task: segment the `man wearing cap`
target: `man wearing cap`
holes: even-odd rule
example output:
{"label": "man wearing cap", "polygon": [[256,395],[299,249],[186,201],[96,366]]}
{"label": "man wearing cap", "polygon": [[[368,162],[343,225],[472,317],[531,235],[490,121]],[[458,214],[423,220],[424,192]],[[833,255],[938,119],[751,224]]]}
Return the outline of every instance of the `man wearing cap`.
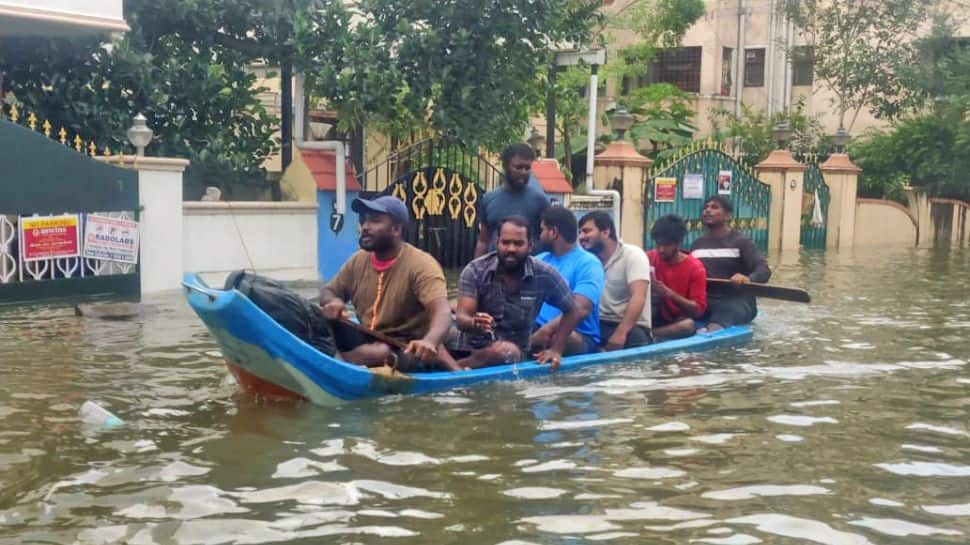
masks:
{"label": "man wearing cap", "polygon": [[332,322],[338,351],[344,360],[363,366],[380,366],[395,358],[390,345],[372,340],[339,320],[350,317],[344,305],[352,301],[361,325],[407,344],[405,353],[427,363],[437,361],[442,368],[453,370],[459,369],[442,345],[449,332],[451,321],[444,274],[439,264],[432,256],[405,242],[403,238],[409,219],[405,204],[394,196],[383,196],[372,200],[354,199],[352,208],[360,217],[360,248],[321,290],[320,301],[324,316]]}

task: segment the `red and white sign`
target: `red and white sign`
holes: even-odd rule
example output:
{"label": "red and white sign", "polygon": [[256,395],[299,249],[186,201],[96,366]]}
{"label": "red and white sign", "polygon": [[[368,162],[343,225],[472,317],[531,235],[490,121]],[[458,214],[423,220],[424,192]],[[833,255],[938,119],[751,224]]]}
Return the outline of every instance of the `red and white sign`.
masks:
{"label": "red and white sign", "polygon": [[674,202],[676,199],[676,188],[677,182],[676,178],[668,177],[659,177],[654,180],[655,193],[654,198],[654,202]]}
{"label": "red and white sign", "polygon": [[129,220],[96,215],[88,215],[86,219],[83,256],[87,258],[104,260],[132,264],[136,264],[138,260],[139,232],[137,222]]}
{"label": "red and white sign", "polygon": [[79,224],[79,219],[77,215],[62,215],[60,216],[43,216],[21,217],[19,221],[19,226],[21,245],[21,253],[23,261],[33,261],[57,258],[77,257],[80,253]]}

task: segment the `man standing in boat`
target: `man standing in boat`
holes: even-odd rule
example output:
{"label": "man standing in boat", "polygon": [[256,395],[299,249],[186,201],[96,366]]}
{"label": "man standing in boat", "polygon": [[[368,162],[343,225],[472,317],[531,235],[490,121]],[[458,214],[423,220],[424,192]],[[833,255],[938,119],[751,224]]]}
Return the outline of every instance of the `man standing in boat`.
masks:
{"label": "man standing in boat", "polygon": [[651,344],[650,266],[646,256],[640,248],[618,240],[613,219],[605,211],[593,211],[583,216],[579,222],[579,243],[588,252],[598,257],[604,268],[605,284],[599,301],[599,322],[602,348],[608,351]]}
{"label": "man standing in boat", "polygon": [[[531,169],[535,156],[531,147],[523,143],[509,145],[500,155],[504,171],[504,178],[501,186],[486,193],[479,202],[479,234],[474,253],[475,258],[495,249],[495,241],[499,222],[506,217],[516,214],[529,222],[531,236],[538,236],[541,213],[549,206],[548,198],[539,185],[531,176]],[[537,246],[534,239],[532,245]]]}
{"label": "man standing in boat", "polygon": [[684,220],[676,215],[671,214],[659,218],[654,224],[651,230],[651,236],[655,244],[655,248],[646,253],[654,271],[653,293],[657,300],[653,315],[653,333],[655,339],[672,339],[692,336],[696,331],[694,320],[702,318],[707,308],[707,294],[706,271],[702,262],[680,248],[687,232]]}
{"label": "man standing in boat", "polygon": [[349,318],[346,302],[352,302],[361,324],[407,345],[404,352],[426,363],[438,360],[443,367],[452,370],[457,369],[442,344],[447,336],[451,322],[444,274],[438,262],[430,255],[403,241],[403,235],[409,221],[407,207],[394,196],[382,196],[372,200],[354,199],[352,209],[360,215],[360,248],[321,290],[320,303],[325,317],[331,321],[338,351],[344,360],[363,366],[381,366],[396,357],[389,345],[371,339],[340,320]]}
{"label": "man standing in boat", "polygon": [[457,335],[453,338],[452,347],[459,366],[473,368],[521,361],[531,353],[530,334],[540,307],[544,303],[552,305],[564,313],[556,336],[548,349],[542,350],[534,355],[537,362],[551,364],[554,369],[558,367],[568,338],[582,316],[568,285],[555,269],[530,255],[532,240],[528,220],[518,216],[510,216],[499,221],[497,228],[497,250],[471,261],[461,273],[456,317]]}
{"label": "man standing in boat", "polygon": [[[603,267],[598,258],[577,245],[577,221],[573,212],[560,206],[551,206],[542,213],[540,239],[544,252],[537,259],[551,265],[566,281],[576,300],[576,305],[581,315],[581,320],[575,330],[570,332],[566,344],[566,355],[586,354],[598,351],[600,339],[599,316],[599,302],[605,283]],[[549,346],[564,329],[560,326],[560,311],[551,305],[543,305],[536,320],[537,330],[533,333],[532,344],[540,347]]]}
{"label": "man standing in boat", "polygon": [[730,227],[729,221],[733,213],[733,206],[730,200],[716,194],[704,202],[701,220],[705,227],[705,235],[695,240],[690,252],[704,264],[709,278],[729,280],[734,286],[712,286],[708,291],[708,310],[705,316],[708,322],[707,331],[714,331],[727,327],[751,322],[758,314],[754,296],[739,293],[734,287],[753,282],[763,283],[769,280],[771,272],[765,260],[756,247],[752,240]]}

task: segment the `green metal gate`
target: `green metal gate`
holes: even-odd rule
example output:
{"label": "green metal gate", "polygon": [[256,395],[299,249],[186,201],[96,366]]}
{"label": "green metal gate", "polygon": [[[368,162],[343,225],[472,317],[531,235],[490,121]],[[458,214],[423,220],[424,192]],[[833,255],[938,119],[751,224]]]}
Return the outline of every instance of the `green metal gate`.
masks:
{"label": "green metal gate", "polygon": [[[29,128],[16,124],[17,116],[12,114],[8,120],[0,118],[0,164],[4,165],[0,180],[0,304],[26,302],[55,298],[93,295],[135,298],[140,296],[140,271],[138,265],[81,257],[86,217],[91,214],[125,220],[137,220],[139,199],[137,172],[99,162],[79,151],[85,149],[78,136],[72,150],[61,129],[61,143],[34,130],[37,118],[29,117]],[[28,239],[35,241],[46,236],[52,239],[59,235],[48,235],[47,228],[65,232],[59,249],[40,255],[56,257],[31,257]],[[44,123],[45,134],[50,132],[50,124]],[[92,143],[88,155],[96,153]],[[76,239],[65,246],[62,242]]]}
{"label": "green metal gate", "polygon": [[825,184],[824,177],[817,161],[808,163],[804,173],[802,209],[800,233],[800,245],[806,249],[824,249],[826,245],[828,211],[830,199],[829,187]]}
{"label": "green metal gate", "polygon": [[769,213],[771,197],[770,187],[759,180],[750,167],[707,142],[706,147],[694,146],[681,155],[666,163],[654,166],[650,173],[647,186],[644,248],[653,248],[650,231],[658,218],[668,214],[677,214],[687,221],[688,233],[684,243],[684,248],[689,248],[693,241],[703,233],[701,214],[704,200],[710,196],[720,194],[732,201],[734,210],[731,226],[751,238],[762,252],[767,251]]}

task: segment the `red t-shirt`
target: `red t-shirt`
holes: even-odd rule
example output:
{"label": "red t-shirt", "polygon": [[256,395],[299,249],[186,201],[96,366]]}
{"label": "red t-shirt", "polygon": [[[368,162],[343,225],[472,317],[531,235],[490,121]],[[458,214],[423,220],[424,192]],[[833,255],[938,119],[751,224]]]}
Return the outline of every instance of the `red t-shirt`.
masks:
{"label": "red t-shirt", "polygon": [[[689,254],[684,253],[685,259],[674,265],[669,264],[662,259],[656,250],[651,250],[646,253],[654,270],[654,277],[676,293],[694,302],[699,306],[702,313],[707,309],[706,270],[702,262]],[[679,319],[685,315],[680,307],[670,300],[665,300],[661,309],[662,316],[666,321],[671,322]]]}

